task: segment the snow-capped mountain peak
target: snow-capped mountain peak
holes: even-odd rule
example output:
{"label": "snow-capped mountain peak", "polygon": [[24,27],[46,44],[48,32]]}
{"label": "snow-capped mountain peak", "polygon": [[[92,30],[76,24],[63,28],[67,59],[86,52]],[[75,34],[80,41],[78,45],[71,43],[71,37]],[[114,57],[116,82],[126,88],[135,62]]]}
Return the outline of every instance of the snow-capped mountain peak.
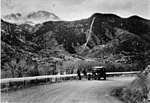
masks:
{"label": "snow-capped mountain peak", "polygon": [[1,18],[8,22],[13,23],[20,24],[29,23],[30,24],[31,22],[32,26],[34,24],[38,24],[48,21],[60,21],[61,19],[53,13],[52,13],[45,11],[35,11],[28,13],[24,14],[18,13],[14,14],[16,13],[6,15]]}

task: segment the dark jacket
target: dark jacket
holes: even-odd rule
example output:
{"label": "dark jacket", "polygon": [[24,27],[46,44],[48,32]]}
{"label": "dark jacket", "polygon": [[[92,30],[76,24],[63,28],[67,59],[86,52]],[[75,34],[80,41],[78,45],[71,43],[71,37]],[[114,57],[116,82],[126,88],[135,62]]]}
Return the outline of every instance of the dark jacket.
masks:
{"label": "dark jacket", "polygon": [[80,70],[78,68],[77,73],[79,76],[80,74]]}

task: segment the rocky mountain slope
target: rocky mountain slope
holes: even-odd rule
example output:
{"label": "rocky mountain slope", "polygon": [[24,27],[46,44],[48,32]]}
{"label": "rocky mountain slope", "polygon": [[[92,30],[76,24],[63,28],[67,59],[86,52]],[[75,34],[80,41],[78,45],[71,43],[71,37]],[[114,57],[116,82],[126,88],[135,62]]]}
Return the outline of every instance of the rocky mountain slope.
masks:
{"label": "rocky mountain slope", "polygon": [[2,19],[11,23],[22,24],[28,24],[33,25],[41,23],[48,21],[57,21],[61,20],[60,18],[53,13],[52,13],[45,11],[36,11],[38,12],[34,11],[26,14],[17,13],[15,14],[13,13],[9,15],[10,14],[2,16]]}
{"label": "rocky mountain slope", "polygon": [[[51,21],[45,22],[41,24],[37,24],[33,26],[28,24],[20,24],[20,25],[9,23],[1,19],[1,35],[2,41],[2,63],[8,63],[12,58],[11,56],[15,56],[13,58],[17,58],[14,54],[22,55],[23,54],[27,55],[31,58],[32,56],[40,58],[55,57],[61,58],[63,61],[66,55],[72,56],[72,54],[81,57],[82,59],[87,58],[91,58],[95,59],[99,61],[112,62],[118,63],[129,64],[135,63],[142,68],[149,64],[150,58],[150,21],[137,16],[133,16],[128,18],[122,18],[116,15],[112,14],[106,14],[94,13],[90,18],[74,21]],[[39,19],[39,17],[35,14],[35,18]],[[31,16],[31,20],[32,18],[34,16]],[[91,24],[92,22],[93,20],[93,24]]]}

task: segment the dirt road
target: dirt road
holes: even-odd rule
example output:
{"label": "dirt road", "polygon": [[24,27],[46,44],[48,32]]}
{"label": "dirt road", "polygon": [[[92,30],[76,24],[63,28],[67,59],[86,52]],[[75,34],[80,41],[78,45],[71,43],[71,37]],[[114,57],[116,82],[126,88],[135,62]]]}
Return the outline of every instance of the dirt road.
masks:
{"label": "dirt road", "polygon": [[68,81],[59,83],[43,85],[27,88],[20,90],[14,91],[10,93],[3,93],[1,94],[1,98],[3,103],[11,102],[16,103],[120,103],[122,102],[109,95],[110,91],[115,87],[126,85],[132,81],[135,77],[122,77],[120,78],[108,78],[106,81],[102,80],[98,81],[94,80],[90,81],[86,80],[77,81],[79,80],[72,81]]}

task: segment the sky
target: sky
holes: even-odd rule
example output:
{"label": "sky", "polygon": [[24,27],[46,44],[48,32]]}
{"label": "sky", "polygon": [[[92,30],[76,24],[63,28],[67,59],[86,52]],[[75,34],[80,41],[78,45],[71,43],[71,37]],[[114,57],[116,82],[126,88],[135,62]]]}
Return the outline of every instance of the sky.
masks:
{"label": "sky", "polygon": [[33,11],[44,10],[53,13],[59,17],[64,20],[76,20],[90,17],[93,14],[98,12],[101,13],[113,13],[118,15],[122,17],[128,17],[132,15],[136,15],[140,16],[144,18],[150,19],[150,0],[1,0],[1,15],[4,15],[12,13],[28,13]]}

